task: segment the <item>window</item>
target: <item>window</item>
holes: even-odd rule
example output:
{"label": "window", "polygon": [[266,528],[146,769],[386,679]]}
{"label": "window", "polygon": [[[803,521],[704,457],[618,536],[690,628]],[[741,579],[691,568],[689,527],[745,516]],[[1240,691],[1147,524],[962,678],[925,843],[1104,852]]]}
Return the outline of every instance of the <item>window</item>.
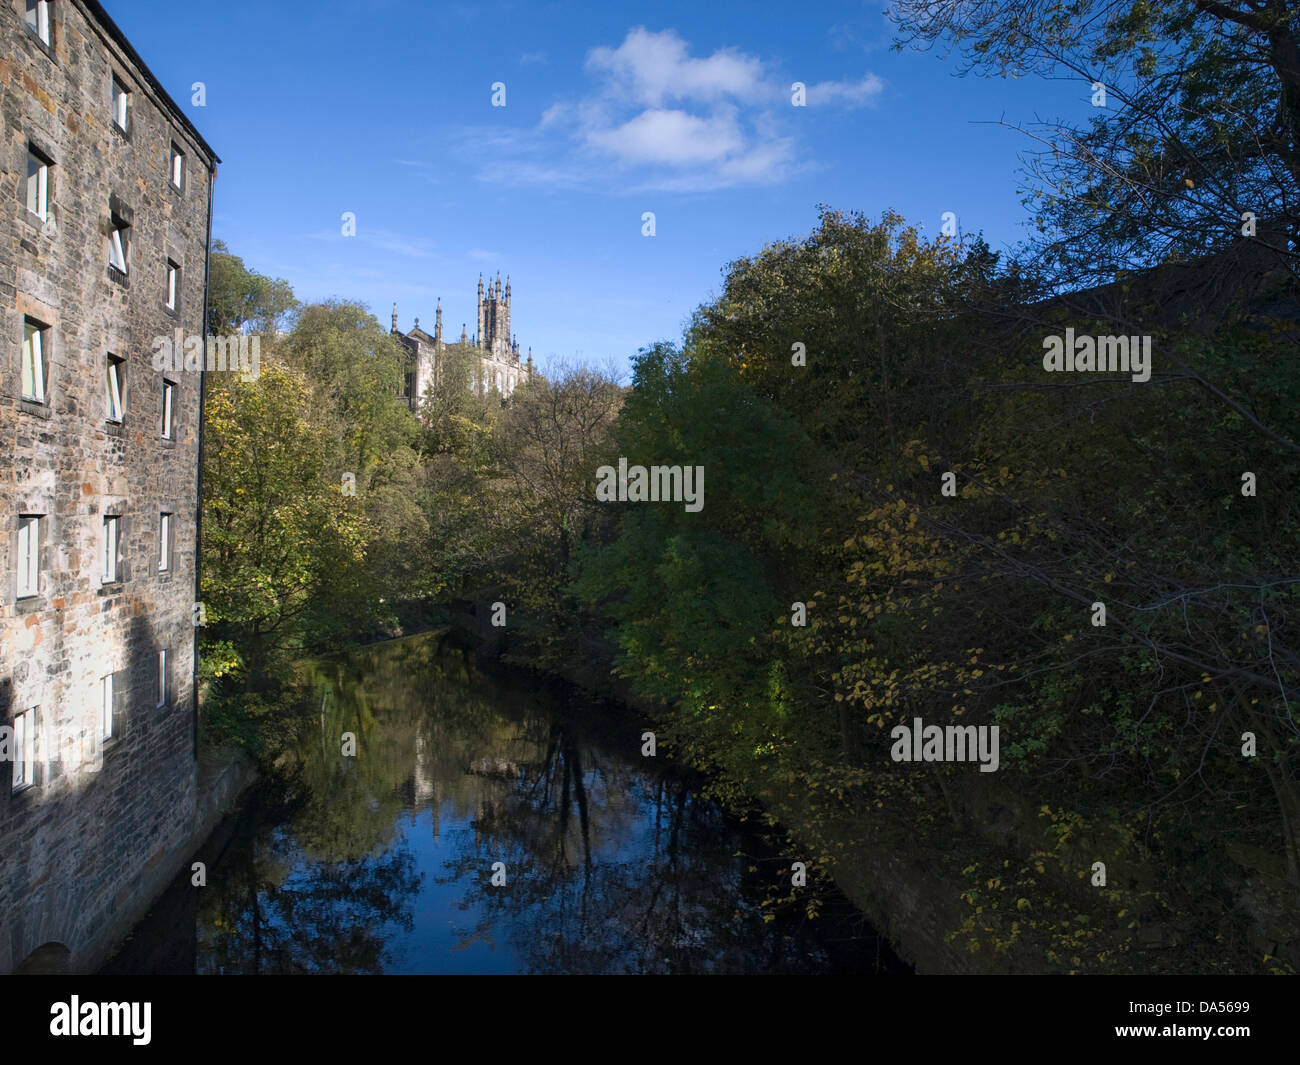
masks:
{"label": "window", "polygon": [[167,661],[168,653],[166,649],[161,649],[158,653],[158,706],[166,705],[168,692],[167,679]]}
{"label": "window", "polygon": [[28,210],[43,220],[48,220],[49,180],[50,161],[29,145],[27,163],[26,199]]}
{"label": "window", "polygon": [[170,151],[169,173],[172,186],[178,190],[183,188],[184,164],[184,156],[175,143],[171,143]]}
{"label": "window", "polygon": [[163,383],[162,416],[161,434],[163,439],[174,439],[174,406],[175,384],[165,379]]}
{"label": "window", "polygon": [[160,527],[159,571],[164,572],[168,570],[170,565],[171,548],[172,514],[163,512],[160,516]]}
{"label": "window", "polygon": [[38,595],[39,576],[40,516],[26,515],[18,518],[17,563],[17,586],[16,597],[20,599]]}
{"label": "window", "polygon": [[26,0],[26,21],[28,26],[46,46],[50,45],[50,5],[49,0]]}
{"label": "window", "polygon": [[122,422],[124,413],[124,403],[123,405],[125,364],[123,359],[108,354],[107,359],[106,390],[107,410],[107,420],[118,423]]}
{"label": "window", "polygon": [[35,784],[35,770],[36,708],[34,707],[25,712],[17,715],[13,718],[13,743],[12,754],[14,763],[12,785],[12,790],[16,792]]}
{"label": "window", "polygon": [[45,385],[46,383],[45,360],[47,328],[30,318],[25,318],[21,374],[21,398],[38,403],[44,403],[46,395]]}
{"label": "window", "polygon": [[129,110],[129,92],[120,80],[115,75],[112,80],[112,96],[113,118],[116,125],[124,132],[128,132]]}
{"label": "window", "polygon": [[123,274],[128,273],[129,232],[130,224],[115,213],[112,217],[112,229],[110,237],[110,264]]}
{"label": "window", "polygon": [[166,266],[167,279],[166,298],[166,307],[173,311],[177,309],[177,304],[179,288],[180,268],[175,262],[168,260]]}
{"label": "window", "polygon": [[120,516],[104,516],[102,544],[102,583],[115,583],[119,578],[118,554],[120,538]]}
{"label": "window", "polygon": [[114,675],[110,673],[101,678],[101,694],[100,729],[101,737],[106,740],[113,738],[114,680]]}

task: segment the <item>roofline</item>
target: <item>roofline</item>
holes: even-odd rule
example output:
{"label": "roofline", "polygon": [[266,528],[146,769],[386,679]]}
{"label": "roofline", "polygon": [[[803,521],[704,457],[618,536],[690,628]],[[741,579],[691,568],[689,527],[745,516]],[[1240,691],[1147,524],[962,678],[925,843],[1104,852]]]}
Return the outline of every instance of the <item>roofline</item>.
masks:
{"label": "roofline", "polygon": [[136,66],[144,78],[163,103],[194,138],[209,157],[213,165],[222,161],[199,132],[195,125],[170,96],[98,0],[78,0],[101,25],[108,34]]}

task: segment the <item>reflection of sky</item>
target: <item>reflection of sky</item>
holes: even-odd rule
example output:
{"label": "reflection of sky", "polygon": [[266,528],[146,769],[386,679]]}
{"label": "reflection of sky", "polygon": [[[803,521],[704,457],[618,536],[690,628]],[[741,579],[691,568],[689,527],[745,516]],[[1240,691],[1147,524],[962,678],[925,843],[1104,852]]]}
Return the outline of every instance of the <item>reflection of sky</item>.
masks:
{"label": "reflection of sky", "polygon": [[[497,974],[527,971],[528,965],[511,944],[519,933],[527,934],[548,904],[540,903],[509,912],[488,905],[484,896],[494,860],[507,860],[507,887],[486,890],[507,893],[515,883],[507,854],[483,836],[476,870],[445,884],[457,859],[474,852],[474,822],[449,799],[439,806],[439,838],[435,840],[431,808],[408,811],[398,824],[399,845],[410,848],[422,886],[413,906],[413,931],[389,923],[380,934],[387,941],[392,962],[385,971],[404,974],[447,972]],[[600,822],[599,838],[592,838],[593,880],[600,880],[601,866],[625,866],[637,868],[639,876],[652,877],[656,872],[656,849],[661,855],[667,841],[666,814],[661,820],[656,848],[656,811],[652,783],[641,773],[612,783],[604,771],[593,770],[583,774],[592,822]],[[570,820],[567,850],[573,871],[557,886],[577,896],[581,891],[582,844],[576,808]],[[600,903],[618,903],[596,897],[583,925],[601,921]],[[551,934],[572,934],[577,928],[552,928]],[[513,785],[515,794],[527,791],[528,780]],[[478,934],[473,930],[486,924],[489,930]],[[616,790],[611,785],[626,785],[626,790]]]}
{"label": "reflection of sky", "polygon": [[398,831],[416,858],[416,873],[421,876],[421,888],[413,905],[413,931],[389,925],[389,952],[393,960],[387,972],[409,974],[455,972],[481,974],[508,974],[520,971],[520,963],[506,939],[490,936],[466,943],[469,934],[487,915],[477,881],[488,882],[493,858],[484,847],[481,874],[477,877],[467,876],[448,884],[436,882],[446,878],[446,867],[460,849],[460,836],[467,831],[472,838],[472,820],[456,816],[455,803],[444,801],[440,810],[439,839],[434,839],[432,810],[425,808],[414,813],[400,822]]}

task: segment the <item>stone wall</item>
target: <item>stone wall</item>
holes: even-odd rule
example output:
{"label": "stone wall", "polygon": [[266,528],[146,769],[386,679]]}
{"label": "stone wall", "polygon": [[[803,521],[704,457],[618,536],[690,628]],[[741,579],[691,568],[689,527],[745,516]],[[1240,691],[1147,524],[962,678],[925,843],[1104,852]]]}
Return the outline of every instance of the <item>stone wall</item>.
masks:
{"label": "stone wall", "polygon": [[[124,909],[193,832],[196,812],[193,658],[200,391],[200,372],[154,370],[154,337],[202,333],[211,186],[217,160],[175,104],[168,99],[97,4],[66,0],[50,5],[53,22],[48,46],[25,24],[25,0],[0,0],[0,447],[0,725],[35,709],[37,784],[14,792],[11,763],[0,764],[0,972],[10,971],[35,949],[53,941],[67,946],[76,970],[118,931]],[[47,377],[44,403],[22,399],[21,367],[25,322],[42,325]],[[17,598],[18,518],[40,515],[38,595]],[[28,153],[33,147],[50,163],[46,219],[27,209]],[[107,420],[107,361],[110,354],[124,360],[124,413],[119,423]],[[118,580],[102,582],[104,516],[121,518]],[[113,218],[130,223],[125,275],[108,265]],[[101,741],[101,677],[116,675],[113,739]],[[112,120],[113,78],[131,93],[126,132]],[[174,382],[174,439],[162,437],[164,376]],[[160,566],[160,515],[173,514],[170,565]],[[181,267],[177,308],[166,307],[168,259]],[[184,154],[182,186],[171,182],[172,145]],[[159,701],[159,650],[167,650],[165,698]]]}

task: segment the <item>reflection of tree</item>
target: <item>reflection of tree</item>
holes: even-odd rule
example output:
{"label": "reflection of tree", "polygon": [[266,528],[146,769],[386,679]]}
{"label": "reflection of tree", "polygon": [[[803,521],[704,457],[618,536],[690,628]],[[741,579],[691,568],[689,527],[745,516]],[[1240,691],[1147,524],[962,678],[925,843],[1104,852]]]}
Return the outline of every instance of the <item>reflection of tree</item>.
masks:
{"label": "reflection of tree", "polygon": [[392,926],[412,928],[411,907],[421,879],[415,872],[413,855],[403,847],[355,859],[327,862],[308,860],[286,832],[262,827],[254,817],[249,829],[222,862],[221,874],[202,895],[197,973],[380,973],[390,961],[386,937]]}
{"label": "reflection of tree", "polygon": [[[742,840],[714,803],[701,799],[680,776],[632,769],[627,760],[600,748],[579,715],[563,712],[531,722],[527,732],[546,737],[540,758],[525,766],[522,777],[482,804],[471,826],[457,833],[457,854],[438,883],[471,882],[461,909],[480,908],[482,917],[464,935],[462,946],[491,934],[507,939],[532,972],[688,972],[823,971],[830,966],[825,951],[804,922],[789,915],[770,924],[763,919],[762,899],[773,872],[753,876],[735,854]],[[505,861],[509,881],[503,889],[490,886],[491,861]]]}
{"label": "reflection of tree", "polygon": [[[317,719],[250,811],[200,896],[197,972],[378,972],[392,967],[395,942],[414,927],[414,903],[422,881],[401,824],[403,811],[427,807],[449,858],[435,884],[468,886],[459,903],[468,916],[458,949],[486,941],[506,942],[526,970],[552,972],[682,972],[823,971],[835,965],[835,947],[794,911],[765,922],[763,899],[789,875],[789,858],[738,858],[736,852],[761,850],[681,775],[639,756],[639,731],[602,706],[582,704],[561,688],[521,688],[478,670],[469,658],[434,639],[410,638],[310,666],[306,676]],[[345,730],[357,734],[357,757],[343,758],[338,745]],[[507,863],[506,887],[490,887],[491,862]]]}

